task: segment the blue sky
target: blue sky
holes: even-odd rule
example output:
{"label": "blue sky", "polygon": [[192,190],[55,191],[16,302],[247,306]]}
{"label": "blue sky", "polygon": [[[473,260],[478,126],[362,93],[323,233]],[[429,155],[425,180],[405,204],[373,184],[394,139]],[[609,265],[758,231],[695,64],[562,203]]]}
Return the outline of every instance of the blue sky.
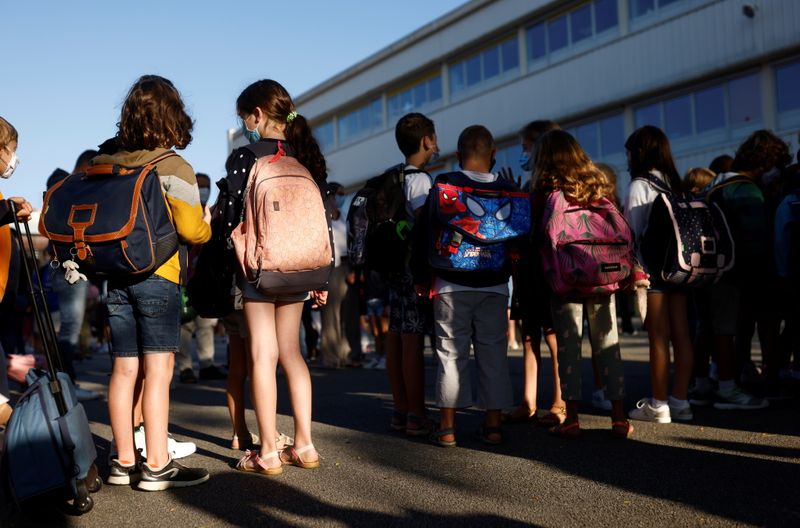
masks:
{"label": "blue sky", "polygon": [[57,166],[71,172],[77,155],[115,134],[120,105],[131,84],[142,74],[153,73],[170,78],[180,91],[195,122],[193,143],[181,153],[198,171],[210,174],[213,181],[224,175],[224,162],[227,154],[226,129],[238,125],[234,104],[242,88],[263,77],[279,80],[294,97],[461,4],[464,0],[407,0],[396,2],[297,0],[290,2],[136,1],[12,1],[3,6],[3,56],[0,80],[0,114],[16,127],[20,135],[18,153],[21,163],[10,180],[0,181],[0,190],[5,196],[22,195],[39,207],[46,179]]}

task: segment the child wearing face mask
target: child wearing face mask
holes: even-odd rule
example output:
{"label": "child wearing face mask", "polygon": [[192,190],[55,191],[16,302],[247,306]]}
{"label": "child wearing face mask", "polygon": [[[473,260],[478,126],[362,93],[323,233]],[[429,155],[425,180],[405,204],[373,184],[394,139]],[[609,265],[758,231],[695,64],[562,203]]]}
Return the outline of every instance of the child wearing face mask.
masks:
{"label": "child wearing face mask", "polygon": [[[0,192],[0,301],[5,294],[11,264],[12,246],[11,233],[8,224],[13,222],[12,201],[17,212],[17,218],[21,221],[28,221],[33,207],[24,198],[15,197],[5,200]],[[18,134],[15,128],[4,118],[0,117],[0,177],[7,179],[11,177],[18,165],[19,161],[16,154],[18,139]],[[0,425],[5,425],[9,420],[12,410],[8,400],[10,396],[6,372],[6,355],[0,344]]]}

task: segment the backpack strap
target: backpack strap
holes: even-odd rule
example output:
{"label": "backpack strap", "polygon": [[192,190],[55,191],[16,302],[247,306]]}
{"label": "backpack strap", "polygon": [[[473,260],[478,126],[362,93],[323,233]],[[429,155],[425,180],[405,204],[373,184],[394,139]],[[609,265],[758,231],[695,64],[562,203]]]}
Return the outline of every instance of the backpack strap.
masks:
{"label": "backpack strap", "polygon": [[706,196],[706,201],[710,201],[713,194],[720,190],[730,186],[742,184],[751,184],[756,185],[754,181],[744,176],[740,175],[736,175],[724,181],[713,186],[707,191]]}
{"label": "backpack strap", "polygon": [[634,176],[633,180],[640,180],[648,182],[652,186],[659,192],[669,195],[675,194],[672,191],[665,182],[648,172],[649,173],[639,174]]}

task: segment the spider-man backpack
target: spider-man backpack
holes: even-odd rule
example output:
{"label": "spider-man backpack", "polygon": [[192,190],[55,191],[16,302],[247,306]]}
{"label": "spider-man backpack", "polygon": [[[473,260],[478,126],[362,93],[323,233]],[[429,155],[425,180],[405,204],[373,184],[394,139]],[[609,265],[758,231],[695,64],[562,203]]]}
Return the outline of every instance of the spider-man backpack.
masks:
{"label": "spider-man backpack", "polygon": [[430,228],[429,263],[434,270],[458,272],[499,272],[508,268],[509,260],[508,242],[528,234],[531,228],[530,194],[521,191],[512,183],[505,180],[486,182],[475,181],[462,172],[454,172],[437,176],[428,199]]}

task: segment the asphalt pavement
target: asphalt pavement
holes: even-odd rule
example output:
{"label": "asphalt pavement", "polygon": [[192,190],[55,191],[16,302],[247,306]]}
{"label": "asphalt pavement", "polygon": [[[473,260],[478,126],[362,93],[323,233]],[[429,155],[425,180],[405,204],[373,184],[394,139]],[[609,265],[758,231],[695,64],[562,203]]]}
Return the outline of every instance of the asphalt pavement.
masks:
{"label": "asphalt pavement", "polygon": [[[693,423],[660,425],[635,421],[636,433],[627,441],[610,437],[610,418],[588,405],[592,382],[588,349],[584,351],[583,380],[586,399],[581,420],[584,436],[576,440],[553,438],[543,428],[530,425],[508,425],[506,442],[498,447],[486,447],[473,436],[483,416],[477,409],[457,415],[458,448],[445,449],[389,431],[391,400],[385,371],[358,369],[335,370],[311,369],[314,389],[314,441],[322,456],[322,468],[311,471],[288,466],[277,478],[241,473],[232,469],[239,454],[229,448],[231,429],[225,401],[225,381],[186,385],[174,380],[170,428],[176,439],[196,442],[198,451],[184,462],[209,469],[212,478],[202,486],[151,493],[106,484],[95,496],[95,509],[82,517],[65,516],[49,506],[4,521],[11,528],[33,526],[120,527],[317,526],[336,527],[437,526],[800,526],[800,398],[777,400],[766,410],[743,412],[696,408]],[[82,387],[102,391],[104,399],[85,403],[95,437],[101,475],[105,475],[110,432],[105,396],[110,366],[108,356],[97,355],[77,365]],[[622,338],[629,408],[649,392],[646,335]],[[279,377],[279,430],[293,433],[285,379]],[[519,397],[522,385],[522,362],[520,352],[509,352],[515,396]],[[539,403],[546,407],[550,389],[549,362],[545,359]],[[427,387],[431,403],[436,368],[428,350]],[[252,410],[246,414],[252,431],[258,431]],[[224,363],[224,347],[217,347],[217,362]]]}

